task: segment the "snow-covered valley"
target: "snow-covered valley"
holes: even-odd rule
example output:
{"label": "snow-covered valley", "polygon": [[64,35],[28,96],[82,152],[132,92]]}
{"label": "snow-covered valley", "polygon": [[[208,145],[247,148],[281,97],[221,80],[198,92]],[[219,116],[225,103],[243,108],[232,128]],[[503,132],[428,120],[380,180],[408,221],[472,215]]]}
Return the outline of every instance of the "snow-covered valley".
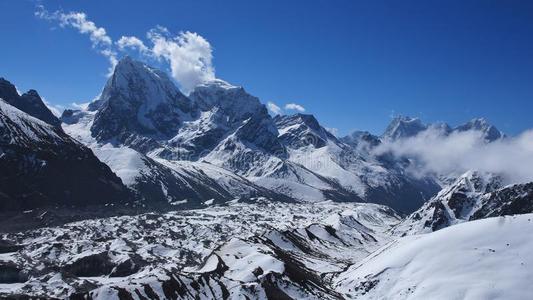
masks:
{"label": "snow-covered valley", "polygon": [[335,203],[330,201],[311,204],[290,204],[258,199],[253,202],[241,203],[235,200],[226,205],[160,214],[154,213],[81,221],[60,226],[1,235],[0,260],[4,283],[0,284],[0,296],[10,298],[21,296],[66,298],[75,296],[87,299],[277,299],[289,297],[293,299],[488,299],[524,299],[533,292],[529,284],[533,278],[531,257],[529,253],[533,246],[533,214],[497,217],[464,223],[431,233],[401,237],[392,232],[402,219],[387,207],[373,204]]}

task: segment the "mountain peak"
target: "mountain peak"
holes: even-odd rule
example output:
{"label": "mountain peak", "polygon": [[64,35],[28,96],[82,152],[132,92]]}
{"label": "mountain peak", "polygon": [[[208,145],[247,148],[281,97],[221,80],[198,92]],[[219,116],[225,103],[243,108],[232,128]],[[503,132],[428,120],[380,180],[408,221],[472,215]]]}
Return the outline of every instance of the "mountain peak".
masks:
{"label": "mountain peak", "polygon": [[189,97],[202,111],[208,111],[215,108],[225,115],[229,116],[233,120],[240,122],[259,112],[262,114],[268,114],[267,110],[257,97],[250,95],[244,88],[232,85],[224,80],[216,79],[198,85],[190,94]]}
{"label": "mountain peak", "polygon": [[399,115],[394,117],[382,136],[384,139],[391,140],[395,140],[401,138],[405,138],[415,136],[422,131],[426,130],[427,126],[421,122],[420,118],[414,118],[406,116]]}
{"label": "mountain peak", "polygon": [[461,132],[472,130],[482,132],[483,136],[486,141],[491,142],[503,138],[505,135],[493,125],[488,122],[485,118],[475,118],[462,125],[456,127],[454,130]]}
{"label": "mountain peak", "polygon": [[280,139],[283,140],[284,144],[292,148],[296,148],[305,147],[311,144],[316,148],[320,148],[326,145],[328,140],[338,142],[337,138],[320,125],[317,119],[311,114],[306,114],[299,113],[291,115],[278,115],[274,117],[274,121],[278,130]]}
{"label": "mountain peak", "polygon": [[61,123],[57,117],[50,111],[36,91],[32,89],[25,93],[20,95],[13,84],[3,78],[0,78],[0,97],[9,104],[26,113],[51,125],[59,127]]}
{"label": "mountain peak", "polygon": [[98,110],[91,132],[99,140],[106,140],[114,138],[121,140],[126,139],[131,135],[139,134],[152,137],[168,137],[174,135],[183,121],[190,118],[190,114],[193,109],[191,101],[182,94],[167,74],[142,62],[134,60],[127,56],[120,60],[115,69],[113,74],[108,80],[99,99],[91,104],[90,110]]}
{"label": "mountain peak", "polygon": [[9,103],[13,102],[15,98],[16,99],[20,96],[16,88],[12,83],[5,79],[1,77],[0,78],[0,97],[2,98]]}

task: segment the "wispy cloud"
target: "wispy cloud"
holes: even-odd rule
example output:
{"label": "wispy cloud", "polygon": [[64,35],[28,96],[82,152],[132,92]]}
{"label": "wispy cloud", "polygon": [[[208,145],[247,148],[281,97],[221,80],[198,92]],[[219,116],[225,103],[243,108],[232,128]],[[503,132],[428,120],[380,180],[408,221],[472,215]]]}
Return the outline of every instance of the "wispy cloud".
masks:
{"label": "wispy cloud", "polygon": [[482,132],[473,130],[462,132],[455,132],[449,135],[443,135],[441,131],[429,129],[414,137],[390,142],[386,142],[375,149],[376,154],[390,153],[395,156],[409,158],[416,163],[409,171],[416,175],[437,174],[449,174],[458,175],[469,170],[475,170],[500,174],[507,179],[508,183],[533,181],[533,134],[533,130],[527,131],[516,137],[503,139],[488,144],[484,139]]}
{"label": "wispy cloud", "polygon": [[128,49],[137,50],[142,53],[149,53],[150,49],[145,45],[143,41],[138,38],[134,36],[122,36],[116,43],[120,50],[126,50]]}
{"label": "wispy cloud", "polygon": [[109,61],[111,65],[108,74],[111,74],[117,62],[117,55],[115,51],[113,51],[112,45],[113,43],[105,28],[97,26],[94,22],[88,19],[87,15],[83,12],[70,12],[66,13],[59,11],[49,12],[42,5],[38,5],[35,12],[35,16],[42,19],[50,21],[58,21],[61,28],[70,27],[78,30],[79,33],[88,35],[93,48],[97,49],[99,53],[106,57]]}
{"label": "wispy cloud", "polygon": [[137,51],[143,56],[163,60],[169,64],[172,75],[186,94],[196,86],[201,83],[215,79],[215,70],[212,62],[213,58],[211,45],[205,38],[196,33],[187,31],[172,35],[169,30],[161,26],[151,29],[147,34],[148,39],[153,45],[148,47],[145,42],[136,36],[123,36],[115,42],[107,33],[106,29],[97,25],[83,12],[66,12],[60,11],[49,12],[42,5],[38,5],[34,15],[41,19],[58,22],[59,26],[63,28],[68,27],[76,29],[79,33],[89,35],[92,47],[109,60],[110,66],[108,74],[111,75],[118,61],[118,52]]}
{"label": "wispy cloud", "polygon": [[286,104],[285,107],[286,110],[294,110],[300,112],[305,112],[306,110],[303,106],[295,103],[288,103],[290,104]]}
{"label": "wispy cloud", "polygon": [[282,114],[282,110],[279,106],[274,103],[270,101],[267,103],[267,107],[269,111],[275,115],[279,115]]}

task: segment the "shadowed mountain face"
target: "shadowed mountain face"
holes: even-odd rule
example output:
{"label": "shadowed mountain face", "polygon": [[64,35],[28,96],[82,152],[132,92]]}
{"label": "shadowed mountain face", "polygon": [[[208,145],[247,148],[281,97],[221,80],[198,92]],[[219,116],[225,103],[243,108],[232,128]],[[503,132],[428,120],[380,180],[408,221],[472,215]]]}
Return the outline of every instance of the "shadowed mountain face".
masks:
{"label": "shadowed mountain face", "polygon": [[0,99],[0,169],[4,170],[0,175],[0,211],[16,211],[50,207],[84,207],[94,205],[126,203],[131,200],[129,192],[118,177],[112,173],[108,166],[99,161],[89,149],[65,134],[63,130],[31,116]]}
{"label": "shadowed mountain face", "polygon": [[34,117],[56,127],[60,127],[61,122],[48,108],[35,90],[31,90],[21,95],[18,94],[15,86],[3,78],[0,78],[0,96],[4,101]]}
{"label": "shadowed mountain face", "polygon": [[140,150],[147,150],[161,139],[167,139],[176,134],[183,121],[191,119],[192,107],[191,101],[182,94],[164,72],[159,71],[126,57],[118,63],[112,76],[108,81],[99,99],[91,107],[98,108],[91,131],[94,137],[99,141],[103,142],[113,140],[119,143],[129,145]]}

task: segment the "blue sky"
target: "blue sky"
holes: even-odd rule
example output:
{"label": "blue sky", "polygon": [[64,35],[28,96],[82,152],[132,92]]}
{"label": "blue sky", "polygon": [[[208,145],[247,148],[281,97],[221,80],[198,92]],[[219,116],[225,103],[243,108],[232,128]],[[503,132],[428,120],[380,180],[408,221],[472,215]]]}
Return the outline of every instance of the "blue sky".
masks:
{"label": "blue sky", "polygon": [[[316,116],[324,126],[338,128],[340,135],[359,128],[381,134],[393,114],[417,116],[428,122],[443,121],[455,125],[474,117],[485,117],[505,132],[514,134],[532,127],[533,95],[533,1],[527,1],[295,1],[99,1],[14,1],[0,0],[0,75],[15,83],[20,90],[36,89],[51,103],[65,106],[73,102],[86,102],[94,98],[105,84],[109,61],[92,47],[89,37],[68,26],[60,27],[56,21],[35,17],[36,5],[41,4],[50,12],[83,12],[115,42],[122,36],[136,36],[150,46],[146,33],[158,25],[166,27],[174,34],[184,31],[196,32],[211,44],[216,77],[244,87],[265,102],[271,101],[282,107],[288,103],[297,103]],[[161,62],[159,66],[170,72],[169,65]],[[132,56],[143,59],[138,53],[131,52]]]}

